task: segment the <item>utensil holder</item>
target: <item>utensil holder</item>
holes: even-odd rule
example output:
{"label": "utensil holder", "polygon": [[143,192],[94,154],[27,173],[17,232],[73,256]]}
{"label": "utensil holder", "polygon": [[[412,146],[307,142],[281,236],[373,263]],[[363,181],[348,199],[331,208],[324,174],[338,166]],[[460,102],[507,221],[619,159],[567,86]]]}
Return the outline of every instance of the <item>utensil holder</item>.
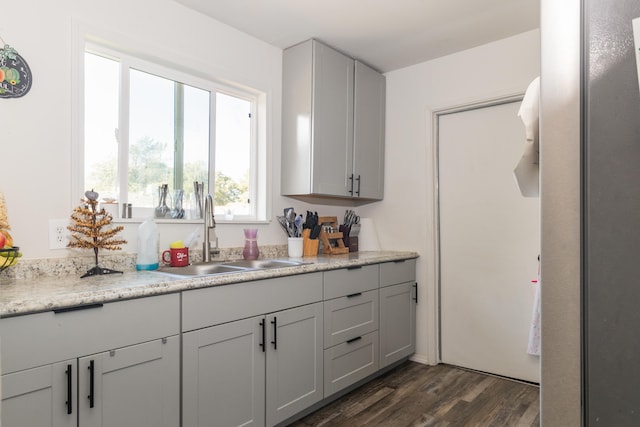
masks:
{"label": "utensil holder", "polygon": [[303,256],[303,247],[304,239],[301,237],[288,237],[288,256],[291,258],[299,258]]}

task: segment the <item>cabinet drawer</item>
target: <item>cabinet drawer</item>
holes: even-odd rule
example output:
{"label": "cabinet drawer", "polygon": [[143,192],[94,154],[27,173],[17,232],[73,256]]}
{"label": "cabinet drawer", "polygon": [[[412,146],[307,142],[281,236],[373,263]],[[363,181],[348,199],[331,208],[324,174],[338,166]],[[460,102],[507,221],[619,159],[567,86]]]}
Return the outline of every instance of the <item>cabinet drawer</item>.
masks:
{"label": "cabinet drawer", "polygon": [[324,389],[326,397],[374,373],[378,370],[379,363],[378,356],[378,332],[372,332],[351,341],[340,344],[325,350],[324,355]]}
{"label": "cabinet drawer", "polygon": [[389,262],[380,264],[380,287],[383,287],[406,282],[414,282],[416,277],[416,259],[409,259],[393,262]]}
{"label": "cabinet drawer", "polygon": [[2,331],[2,344],[1,348],[2,372],[7,373],[126,346],[178,334],[179,330],[179,321],[180,299],[178,294],[168,294],[159,296],[115,302],[68,311],[48,312],[8,318],[0,320]]}
{"label": "cabinet drawer", "polygon": [[322,272],[233,284],[193,290],[183,292],[182,311],[182,325],[183,331],[187,331],[215,325],[321,301],[322,297]]}
{"label": "cabinet drawer", "polygon": [[324,299],[326,300],[340,297],[360,292],[363,292],[378,288],[379,280],[379,269],[378,265],[369,265],[348,269],[334,270],[328,271],[324,273]]}
{"label": "cabinet drawer", "polygon": [[378,308],[379,306],[378,289],[361,293],[357,293],[352,295],[330,300],[324,302],[324,346],[327,348],[344,342],[352,338],[360,336],[374,331],[378,329]]}

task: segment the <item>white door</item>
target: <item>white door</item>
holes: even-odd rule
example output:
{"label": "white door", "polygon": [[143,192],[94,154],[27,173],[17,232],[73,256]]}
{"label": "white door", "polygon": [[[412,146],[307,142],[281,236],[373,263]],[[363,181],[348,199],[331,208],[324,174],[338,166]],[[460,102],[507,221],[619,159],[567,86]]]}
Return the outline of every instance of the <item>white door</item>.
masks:
{"label": "white door", "polygon": [[537,278],[537,258],[540,250],[539,217],[539,198],[522,198],[513,176],[513,170],[522,154],[524,142],[524,127],[517,113],[520,103],[513,102],[439,116],[439,159],[440,228],[441,356],[442,362],[523,380],[540,382],[539,358],[526,353],[534,293],[531,281]]}

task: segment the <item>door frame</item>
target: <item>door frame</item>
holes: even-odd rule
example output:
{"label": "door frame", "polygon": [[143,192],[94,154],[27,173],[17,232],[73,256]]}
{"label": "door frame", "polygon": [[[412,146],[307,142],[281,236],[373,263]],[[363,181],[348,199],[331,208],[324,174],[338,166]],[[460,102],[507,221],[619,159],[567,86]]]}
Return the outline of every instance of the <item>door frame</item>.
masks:
{"label": "door frame", "polygon": [[441,251],[440,228],[440,215],[439,156],[440,135],[439,122],[441,116],[464,112],[516,102],[521,102],[524,97],[524,91],[516,94],[503,96],[460,105],[441,108],[432,111],[432,130],[433,150],[432,155],[433,163],[432,167],[434,188],[433,189],[434,247],[435,285],[435,294],[433,300],[433,305],[436,321],[436,351],[437,363],[442,363],[442,342],[441,319]]}

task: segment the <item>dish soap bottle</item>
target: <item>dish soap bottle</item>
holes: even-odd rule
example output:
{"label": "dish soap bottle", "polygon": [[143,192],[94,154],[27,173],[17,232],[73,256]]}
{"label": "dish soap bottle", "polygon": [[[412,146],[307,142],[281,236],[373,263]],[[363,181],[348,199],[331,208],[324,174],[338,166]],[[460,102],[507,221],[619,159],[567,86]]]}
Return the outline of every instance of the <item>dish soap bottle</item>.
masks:
{"label": "dish soap bottle", "polygon": [[156,270],[159,266],[159,233],[157,225],[152,217],[147,217],[139,227],[138,232],[136,270]]}

